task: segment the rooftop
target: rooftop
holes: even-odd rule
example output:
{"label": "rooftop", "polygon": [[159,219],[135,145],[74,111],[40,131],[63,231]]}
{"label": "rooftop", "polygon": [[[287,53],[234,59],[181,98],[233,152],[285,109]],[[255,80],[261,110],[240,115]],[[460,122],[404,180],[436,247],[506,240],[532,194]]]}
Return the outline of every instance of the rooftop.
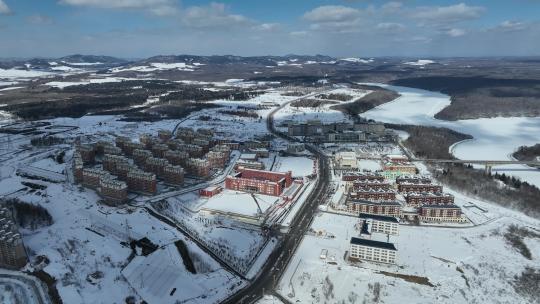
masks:
{"label": "rooftop", "polygon": [[360,213],[359,216],[359,218],[364,219],[371,219],[375,220],[388,222],[399,223],[398,219],[394,217],[381,215],[377,215],[364,213]]}
{"label": "rooftop", "polygon": [[397,251],[397,249],[394,245],[393,243],[390,243],[372,240],[359,238],[355,237],[352,237],[350,243],[352,244],[365,246],[370,247],[380,248],[388,250],[392,250]]}

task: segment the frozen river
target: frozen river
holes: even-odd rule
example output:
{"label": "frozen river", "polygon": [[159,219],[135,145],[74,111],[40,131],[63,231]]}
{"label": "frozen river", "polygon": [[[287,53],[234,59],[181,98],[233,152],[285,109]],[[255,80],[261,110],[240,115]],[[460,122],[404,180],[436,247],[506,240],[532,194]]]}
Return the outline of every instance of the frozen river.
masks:
{"label": "frozen river", "polygon": [[[373,84],[396,91],[402,95],[393,101],[377,107],[362,114],[363,117],[389,123],[425,125],[450,128],[459,132],[472,135],[475,139],[461,142],[451,147],[451,151],[457,158],[474,160],[478,159],[493,160],[506,160],[511,159],[511,155],[519,146],[540,143],[540,118],[520,117],[506,118],[502,117],[452,121],[435,120],[434,115],[450,104],[450,96],[443,94],[419,89],[379,84]],[[521,165],[505,165],[494,167],[493,170],[502,173],[510,174],[530,183],[540,187],[540,170]]]}

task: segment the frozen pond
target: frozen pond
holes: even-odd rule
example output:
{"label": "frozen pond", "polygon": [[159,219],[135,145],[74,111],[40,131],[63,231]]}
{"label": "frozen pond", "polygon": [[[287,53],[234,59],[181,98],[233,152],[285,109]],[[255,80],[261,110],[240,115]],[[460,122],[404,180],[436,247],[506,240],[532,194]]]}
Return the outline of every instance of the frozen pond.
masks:
{"label": "frozen pond", "polygon": [[[511,159],[511,154],[520,146],[525,145],[529,146],[540,142],[540,118],[520,117],[503,118],[503,117],[453,121],[446,121],[435,119],[434,115],[450,104],[450,96],[443,94],[419,89],[379,84],[373,84],[396,91],[402,95],[393,101],[377,107],[362,114],[363,117],[389,123],[426,125],[450,128],[459,132],[472,135],[475,139],[458,143],[452,147],[451,151],[457,158],[475,160],[481,159],[490,160],[506,160]],[[494,167],[494,171],[513,175],[540,187],[540,170],[521,165],[505,165]]]}

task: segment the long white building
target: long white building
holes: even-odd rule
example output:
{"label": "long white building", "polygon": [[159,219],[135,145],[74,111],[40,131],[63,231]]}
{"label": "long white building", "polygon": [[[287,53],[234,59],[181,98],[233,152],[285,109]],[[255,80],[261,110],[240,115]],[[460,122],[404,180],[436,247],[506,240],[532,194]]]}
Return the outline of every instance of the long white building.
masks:
{"label": "long white building", "polygon": [[386,242],[382,242],[374,240],[352,237],[350,241],[349,258],[353,260],[365,260],[375,262],[392,264],[396,264],[397,254],[397,248],[391,243]]}

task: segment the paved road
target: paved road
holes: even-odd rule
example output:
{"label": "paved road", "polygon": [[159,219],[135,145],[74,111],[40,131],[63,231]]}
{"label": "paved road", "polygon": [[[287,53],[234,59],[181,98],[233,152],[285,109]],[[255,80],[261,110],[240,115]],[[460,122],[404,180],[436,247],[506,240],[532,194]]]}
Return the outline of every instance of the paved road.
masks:
{"label": "paved road", "polygon": [[[328,191],[329,180],[328,160],[325,155],[314,146],[308,145],[307,149],[318,157],[319,171],[319,176],[314,189],[310,194],[303,205],[298,212],[290,227],[289,233],[283,236],[279,246],[275,249],[260,272],[258,277],[253,280],[250,285],[238,293],[225,300],[224,303],[230,304],[237,303],[254,303],[266,293],[271,293],[276,287],[281,277],[284,273],[298,246],[301,242],[311,223],[319,205],[324,203],[324,199],[325,195]],[[273,117],[275,113],[294,100],[291,101],[273,110],[269,115],[267,119],[267,126],[269,131],[273,134],[288,141],[295,141],[297,140],[279,132],[275,129]]]}

